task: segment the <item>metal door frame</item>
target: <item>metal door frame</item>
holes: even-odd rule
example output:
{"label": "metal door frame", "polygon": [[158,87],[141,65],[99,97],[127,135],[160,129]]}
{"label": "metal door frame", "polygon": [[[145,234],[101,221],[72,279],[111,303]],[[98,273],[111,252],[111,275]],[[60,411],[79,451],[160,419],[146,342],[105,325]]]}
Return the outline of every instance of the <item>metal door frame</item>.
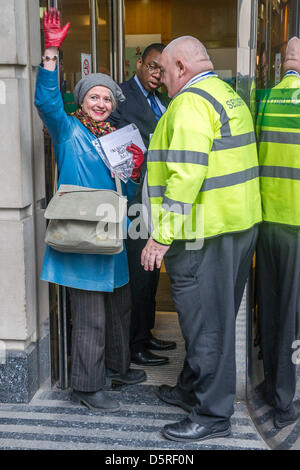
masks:
{"label": "metal door frame", "polygon": [[237,31],[237,75],[236,90],[241,95],[248,105],[250,105],[250,99],[253,88],[255,84],[256,66],[257,31],[258,9],[258,0],[238,0]]}
{"label": "metal door frame", "polygon": [[[258,0],[238,0],[237,31],[237,71],[236,90],[248,105],[252,113],[253,119],[255,119],[255,107],[253,101],[255,97],[256,85],[256,61],[257,39]],[[251,357],[249,345],[251,345],[252,339],[252,305],[251,301],[252,283],[252,271],[246,284],[246,327],[245,350],[244,349],[246,367],[245,386],[245,394],[244,399],[247,399],[247,393],[250,370],[251,370]]]}
{"label": "metal door frame", "polygon": [[[124,0],[109,0],[110,43],[110,52],[111,74],[114,79],[119,83],[123,81],[124,73]],[[67,289],[63,286],[57,286],[57,304],[58,318],[57,325],[58,347],[58,386],[62,389],[67,389],[69,385],[68,374],[68,355],[67,332]],[[98,69],[98,19],[99,13],[97,0],[90,0],[90,19],[91,29],[90,36],[92,64],[92,72],[96,73]],[[58,8],[58,0],[48,0],[48,8],[53,7]]]}
{"label": "metal door frame", "polygon": [[[238,0],[238,19],[237,42],[237,92],[243,97],[250,107],[251,111],[255,111],[255,107],[252,108],[251,101],[252,93],[255,98],[256,84],[256,60],[257,38],[258,4],[258,0]],[[256,371],[258,365],[255,360],[253,362],[254,325],[253,314],[255,306],[255,299],[253,298],[254,280],[255,273],[253,268],[246,287],[247,291],[247,298],[246,315],[247,319],[246,358],[246,397],[248,404],[252,400],[251,394],[253,387],[253,377]],[[299,37],[300,33],[300,0],[293,0],[291,5],[292,25],[291,37],[295,35]],[[271,7],[271,1],[267,6]]]}

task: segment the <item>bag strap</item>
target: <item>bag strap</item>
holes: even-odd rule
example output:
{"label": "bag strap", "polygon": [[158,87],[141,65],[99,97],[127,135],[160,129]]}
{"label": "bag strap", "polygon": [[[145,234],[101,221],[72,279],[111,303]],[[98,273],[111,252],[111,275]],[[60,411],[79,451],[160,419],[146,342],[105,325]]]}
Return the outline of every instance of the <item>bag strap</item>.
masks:
{"label": "bag strap", "polygon": [[[55,169],[53,189],[53,193],[54,195],[57,190],[58,170],[57,164],[56,160],[55,162]],[[120,179],[115,173],[115,180],[117,192],[121,197],[122,195],[122,188]]]}
{"label": "bag strap", "polygon": [[53,188],[53,196],[56,193],[57,189],[58,173],[58,169],[57,164],[55,159],[54,177]]}
{"label": "bag strap", "polygon": [[121,182],[118,176],[115,173],[115,178],[116,188],[119,195],[122,196],[122,191]]}

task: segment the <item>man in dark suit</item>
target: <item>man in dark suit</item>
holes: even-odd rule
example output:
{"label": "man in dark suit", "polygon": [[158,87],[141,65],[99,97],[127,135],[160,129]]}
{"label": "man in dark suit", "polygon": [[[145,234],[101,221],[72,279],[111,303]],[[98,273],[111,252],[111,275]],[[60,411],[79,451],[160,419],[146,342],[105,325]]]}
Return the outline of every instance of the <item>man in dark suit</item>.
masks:
{"label": "man in dark suit", "polygon": [[[136,364],[147,365],[160,365],[168,362],[168,357],[161,356],[152,353],[149,349],[162,351],[176,348],[176,342],[164,341],[154,337],[151,332],[154,326],[155,318],[155,299],[159,278],[159,269],[146,272],[140,264],[141,253],[147,241],[141,238],[134,240],[128,237],[127,242],[127,247],[132,297],[132,307],[130,337],[131,361]],[[120,104],[116,111],[112,113],[109,120],[113,126],[120,128],[132,123],[137,125],[146,147],[148,149],[150,137],[154,130],[159,119],[166,109],[169,101],[158,90],[160,83],[160,69],[157,64],[165,45],[157,43],[148,46],[142,56],[138,58],[136,66],[136,74],[130,79],[119,85],[127,100]],[[135,200],[130,203],[141,203],[141,182]],[[143,168],[145,174],[146,164],[146,157]]]}

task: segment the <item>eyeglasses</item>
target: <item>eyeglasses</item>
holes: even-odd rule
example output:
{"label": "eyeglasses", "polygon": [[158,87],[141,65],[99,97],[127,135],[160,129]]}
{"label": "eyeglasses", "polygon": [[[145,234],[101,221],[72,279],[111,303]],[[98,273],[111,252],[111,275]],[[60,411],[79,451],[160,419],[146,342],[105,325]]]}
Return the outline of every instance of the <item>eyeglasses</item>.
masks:
{"label": "eyeglasses", "polygon": [[151,64],[150,65],[145,63],[142,64],[146,67],[150,74],[155,73],[159,73],[161,72],[161,68],[159,66]]}

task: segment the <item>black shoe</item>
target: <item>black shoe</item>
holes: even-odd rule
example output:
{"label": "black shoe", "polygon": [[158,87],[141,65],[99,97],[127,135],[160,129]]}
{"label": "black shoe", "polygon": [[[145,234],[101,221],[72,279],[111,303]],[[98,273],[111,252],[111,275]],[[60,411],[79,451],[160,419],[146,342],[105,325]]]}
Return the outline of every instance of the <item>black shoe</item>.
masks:
{"label": "black shoe", "polygon": [[160,356],[156,355],[149,351],[145,349],[139,352],[131,353],[131,362],[135,363],[135,364],[147,366],[156,366],[165,364],[169,362],[169,358],[167,357]]}
{"label": "black shoe", "polygon": [[176,348],[176,342],[165,341],[154,337],[152,334],[150,338],[145,345],[147,349],[154,350],[158,350],[162,351],[167,350],[172,350]]}
{"label": "black shoe", "polygon": [[275,410],[274,420],[274,424],[275,428],[280,429],[281,429],[287,426],[296,422],[300,416],[300,400],[296,400],[293,404],[292,408],[290,411],[284,412],[277,410]]}
{"label": "black shoe", "polygon": [[171,404],[179,406],[184,409],[184,410],[189,412],[192,410],[193,404],[192,402],[188,403],[187,401],[183,399],[182,395],[178,389],[177,387],[172,387],[168,385],[161,385],[158,390],[157,394],[160,399],[165,402],[169,404]]}
{"label": "black shoe", "polygon": [[219,424],[209,428],[191,421],[188,417],[182,421],[176,423],[165,425],[162,431],[163,435],[167,438],[171,440],[182,442],[193,441],[199,441],[212,438],[223,437],[231,435],[231,427],[227,423],[222,425]]}
{"label": "black shoe", "polygon": [[104,391],[100,390],[96,392],[85,392],[74,390],[73,391],[70,398],[73,403],[78,404],[82,403],[90,409],[94,411],[108,411],[112,412],[117,411],[121,408],[119,404],[116,400],[110,398]]}
{"label": "black shoe", "polygon": [[118,372],[108,368],[106,370],[106,376],[113,382],[111,383],[130,384],[136,384],[145,381],[147,378],[146,372],[143,370],[133,369],[129,368],[125,374],[121,374]]}

